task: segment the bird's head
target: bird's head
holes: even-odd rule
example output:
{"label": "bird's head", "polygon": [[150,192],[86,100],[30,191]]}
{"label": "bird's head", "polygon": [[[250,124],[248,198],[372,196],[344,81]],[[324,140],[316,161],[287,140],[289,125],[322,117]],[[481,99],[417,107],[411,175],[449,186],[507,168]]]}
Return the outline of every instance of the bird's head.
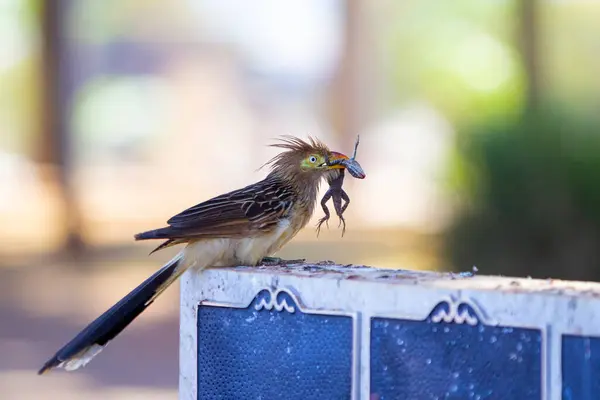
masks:
{"label": "bird's head", "polygon": [[282,176],[282,177],[304,182],[309,181],[317,182],[323,177],[334,170],[343,169],[344,165],[330,165],[330,161],[348,159],[349,157],[341,153],[332,151],[323,143],[315,138],[311,138],[307,141],[294,137],[286,136],[281,139],[279,143],[270,146],[280,148],[285,150],[273,158],[268,164],[270,164],[273,172]]}

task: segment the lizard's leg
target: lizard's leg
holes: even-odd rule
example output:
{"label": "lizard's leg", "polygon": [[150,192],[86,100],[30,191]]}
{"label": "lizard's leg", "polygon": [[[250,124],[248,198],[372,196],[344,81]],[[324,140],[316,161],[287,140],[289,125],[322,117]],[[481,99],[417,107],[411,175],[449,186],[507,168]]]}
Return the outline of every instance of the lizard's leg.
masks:
{"label": "lizard's leg", "polygon": [[344,218],[341,214],[337,217],[339,217],[340,222],[338,226],[338,228],[341,224],[342,228],[342,238],[344,235],[346,227],[346,223]]}
{"label": "lizard's leg", "polygon": [[348,206],[350,202],[350,199],[346,192],[343,189],[340,194],[341,197],[345,202],[341,209],[341,214],[343,214]]}
{"label": "lizard's leg", "polygon": [[350,198],[344,190],[341,190],[340,194],[340,198],[344,200],[345,204],[341,207],[341,211],[338,215],[338,216],[340,220],[340,224],[337,226],[342,225],[343,225],[342,233],[342,237],[344,235],[346,226],[345,220],[342,215],[348,206],[350,202]]}
{"label": "lizard's leg", "polygon": [[322,223],[326,222],[326,224],[329,229],[328,221],[330,217],[330,213],[328,208],[326,204],[328,200],[332,197],[331,190],[330,190],[326,192],[321,201],[321,205],[323,210],[325,214],[325,216],[318,221],[317,226],[317,237],[319,235]]}

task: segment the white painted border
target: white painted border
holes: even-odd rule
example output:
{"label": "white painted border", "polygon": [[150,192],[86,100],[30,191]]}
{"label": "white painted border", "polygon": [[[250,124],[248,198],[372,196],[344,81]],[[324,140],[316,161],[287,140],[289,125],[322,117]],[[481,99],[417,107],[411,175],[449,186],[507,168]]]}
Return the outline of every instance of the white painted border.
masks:
{"label": "white painted border", "polygon": [[[360,358],[355,365],[355,370],[360,372],[360,399],[369,399],[370,317],[387,317],[411,320],[424,320],[438,303],[451,297],[473,301],[498,325],[542,330],[542,391],[544,400],[560,400],[562,396],[561,355],[561,335],[600,336],[600,284],[560,282],[555,286],[547,281],[541,281],[479,276],[472,279],[456,279],[444,274],[393,271],[369,270],[366,279],[346,279],[352,275],[365,275],[365,269],[327,266],[324,273],[271,269],[229,268],[207,270],[202,273],[188,272],[181,277],[180,400],[197,400],[196,360],[197,306],[202,300],[218,303],[249,304],[258,292],[266,288],[285,288],[301,295],[295,297],[305,310],[342,310],[346,315],[353,314],[355,327],[361,327],[355,337],[360,343]],[[403,279],[377,279],[376,273],[395,274]],[[521,286],[515,287],[514,282]]]}

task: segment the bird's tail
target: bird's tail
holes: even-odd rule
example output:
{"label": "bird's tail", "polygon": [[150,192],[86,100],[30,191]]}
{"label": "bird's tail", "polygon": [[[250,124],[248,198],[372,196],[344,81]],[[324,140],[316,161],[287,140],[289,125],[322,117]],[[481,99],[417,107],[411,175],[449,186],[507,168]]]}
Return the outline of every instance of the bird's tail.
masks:
{"label": "bird's tail", "polygon": [[39,371],[40,375],[54,368],[63,368],[68,371],[75,370],[85,365],[138,316],[174,281],[186,270],[180,264],[183,253],[180,253],[122,299],[91,323],[47,361]]}

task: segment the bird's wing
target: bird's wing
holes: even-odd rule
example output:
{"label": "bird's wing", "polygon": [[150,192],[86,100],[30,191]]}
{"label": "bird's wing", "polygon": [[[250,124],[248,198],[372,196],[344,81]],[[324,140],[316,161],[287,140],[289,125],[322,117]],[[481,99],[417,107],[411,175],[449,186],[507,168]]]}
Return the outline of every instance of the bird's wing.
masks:
{"label": "bird's wing", "polygon": [[265,180],[255,184],[211,199],[187,209],[167,220],[168,227],[146,232],[136,235],[136,240],[153,239],[169,239],[174,241],[181,239],[246,236],[273,229],[282,217],[285,217],[291,208],[294,196],[292,188],[279,181]]}

